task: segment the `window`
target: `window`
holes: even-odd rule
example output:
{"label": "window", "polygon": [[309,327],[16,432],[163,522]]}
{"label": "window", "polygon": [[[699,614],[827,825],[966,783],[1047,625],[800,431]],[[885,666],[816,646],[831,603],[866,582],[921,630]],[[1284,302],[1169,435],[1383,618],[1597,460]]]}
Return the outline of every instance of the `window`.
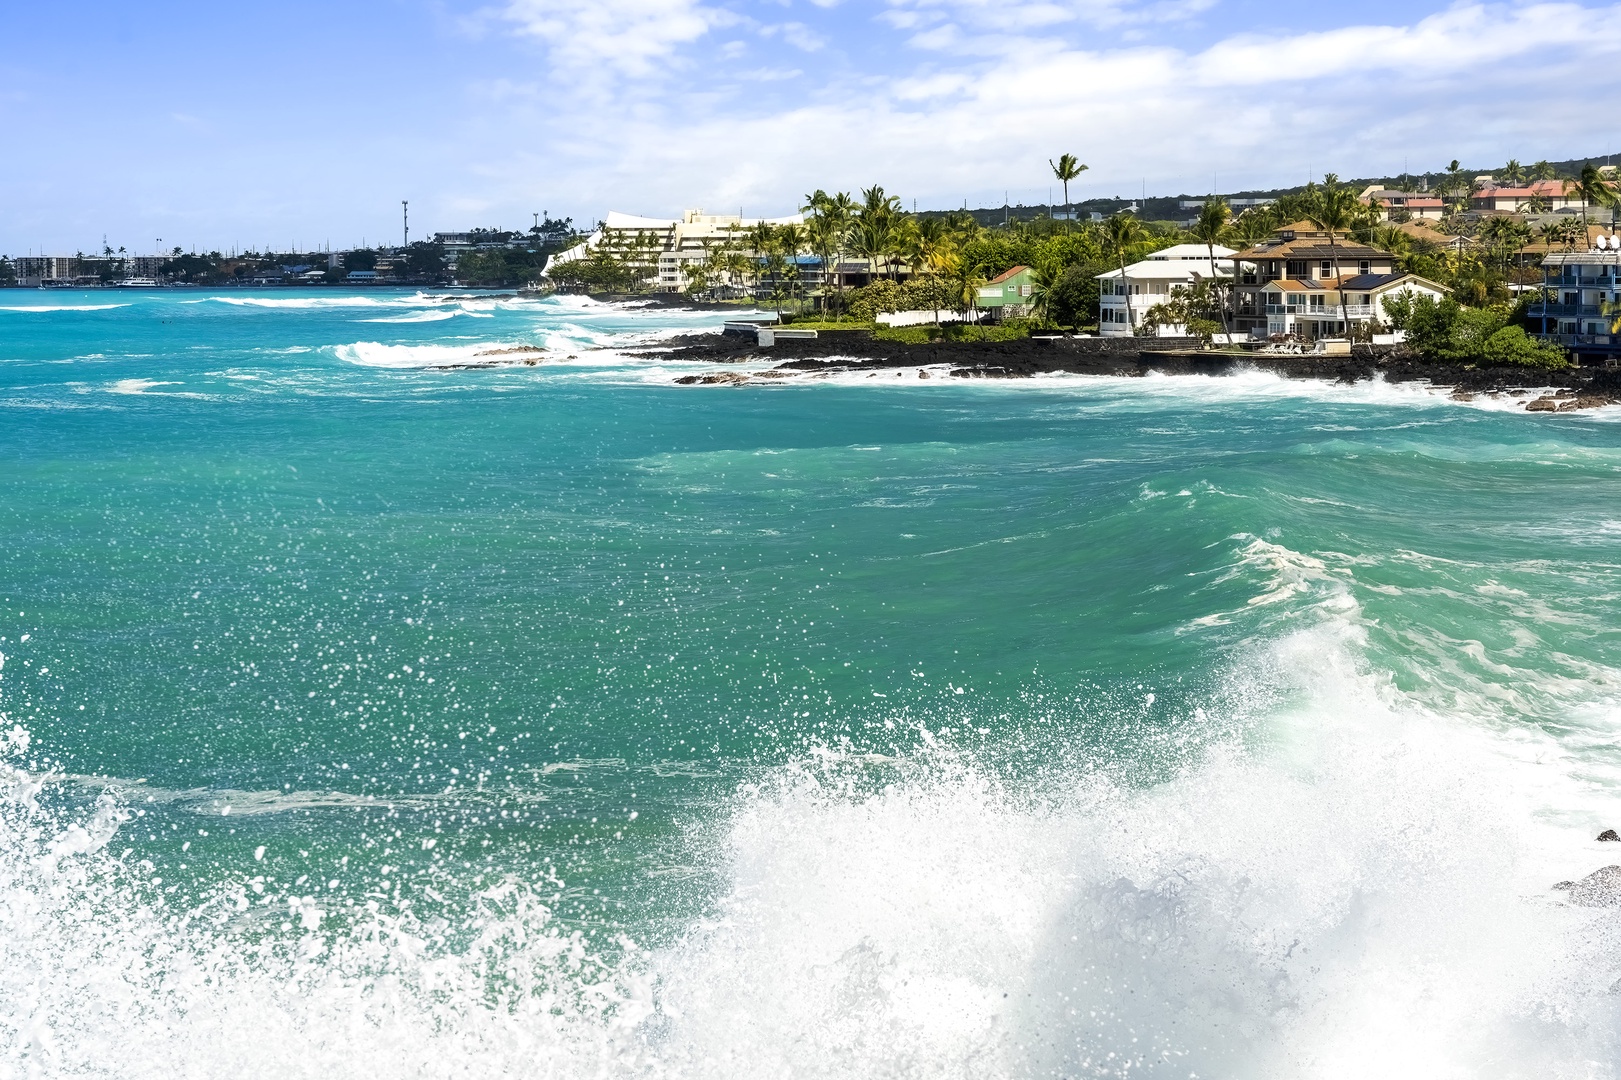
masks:
{"label": "window", "polygon": [[1285,265],[1286,267],[1286,276],[1292,278],[1303,278],[1307,275],[1306,262],[1303,260],[1287,260]]}
{"label": "window", "polygon": [[1319,274],[1320,278],[1327,278],[1333,276],[1332,262],[1325,260],[1320,263]]}
{"label": "window", "polygon": [[1367,260],[1361,260],[1358,265],[1358,272],[1362,275],[1367,275],[1371,273],[1371,261]]}

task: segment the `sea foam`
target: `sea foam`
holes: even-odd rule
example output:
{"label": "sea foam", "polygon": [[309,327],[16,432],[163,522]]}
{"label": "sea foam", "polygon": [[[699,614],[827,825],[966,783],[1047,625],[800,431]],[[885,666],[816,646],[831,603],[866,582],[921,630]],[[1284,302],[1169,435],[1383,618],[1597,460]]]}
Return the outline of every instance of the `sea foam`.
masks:
{"label": "sea foam", "polygon": [[[1169,778],[1144,784],[1104,769],[1077,768],[1062,747],[1041,782],[1016,784],[939,731],[919,727],[917,753],[897,762],[834,748],[767,772],[738,791],[720,819],[692,835],[727,883],[710,912],[665,949],[602,942],[556,924],[547,905],[555,882],[507,880],[477,893],[451,925],[417,919],[402,905],[338,911],[318,890],[249,891],[250,863],[195,907],[176,908],[150,866],[121,858],[116,833],[128,814],[111,791],[75,812],[45,808],[45,777],[8,764],[0,820],[0,1055],[25,1075],[212,1076],[250,1069],[283,1077],[478,1075],[706,1077],[1282,1077],[1593,1076],[1621,1055],[1621,1024],[1610,988],[1621,968],[1621,941],[1610,917],[1562,904],[1546,886],[1585,857],[1537,821],[1545,807],[1588,797],[1557,769],[1528,781],[1519,754],[1476,724],[1410,706],[1362,662],[1358,620],[1343,608],[1312,626],[1254,646],[1212,700],[1168,728]],[[1313,575],[1314,567],[1253,546],[1243,558],[1271,564],[1282,581]],[[8,735],[14,761],[27,736]]]}

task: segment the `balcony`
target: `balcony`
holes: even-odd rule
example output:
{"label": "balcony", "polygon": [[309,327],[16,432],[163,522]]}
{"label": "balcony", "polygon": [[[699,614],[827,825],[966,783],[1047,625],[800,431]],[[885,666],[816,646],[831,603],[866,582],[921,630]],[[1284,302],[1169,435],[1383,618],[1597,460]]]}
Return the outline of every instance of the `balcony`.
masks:
{"label": "balcony", "polygon": [[1346,304],[1343,309],[1338,305],[1326,305],[1322,307],[1304,307],[1300,306],[1268,304],[1265,313],[1270,316],[1292,315],[1299,318],[1339,320],[1343,318],[1352,320],[1373,318],[1376,314],[1374,305],[1360,304]]}
{"label": "balcony", "polygon": [[1533,318],[1548,317],[1600,317],[1603,313],[1602,308],[1597,305],[1550,303],[1542,304],[1533,303],[1528,310],[1528,315]]}
{"label": "balcony", "polygon": [[1542,340],[1552,342],[1568,347],[1596,347],[1621,351],[1621,336],[1613,335],[1571,334],[1550,334],[1546,335],[1536,335]]}

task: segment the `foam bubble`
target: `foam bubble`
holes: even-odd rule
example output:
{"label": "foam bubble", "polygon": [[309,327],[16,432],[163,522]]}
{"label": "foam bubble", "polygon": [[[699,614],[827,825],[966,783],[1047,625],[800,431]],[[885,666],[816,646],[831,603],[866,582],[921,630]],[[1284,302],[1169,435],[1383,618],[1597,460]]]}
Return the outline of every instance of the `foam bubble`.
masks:
{"label": "foam bubble", "polygon": [[68,312],[80,312],[109,310],[133,306],[130,304],[116,303],[110,304],[63,305],[16,305],[0,306],[0,311],[27,313]]}

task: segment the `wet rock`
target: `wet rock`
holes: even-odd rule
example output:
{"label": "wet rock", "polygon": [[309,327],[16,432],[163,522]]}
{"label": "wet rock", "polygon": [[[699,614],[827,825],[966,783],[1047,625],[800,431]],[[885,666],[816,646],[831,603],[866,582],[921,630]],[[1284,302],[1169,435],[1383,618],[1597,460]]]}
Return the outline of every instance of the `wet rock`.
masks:
{"label": "wet rock", "polygon": [[1562,412],[1583,409],[1598,408],[1610,404],[1606,398],[1590,395],[1578,395],[1558,406],[1558,411]]}
{"label": "wet rock", "polygon": [[1621,834],[1618,834],[1616,830],[1612,829],[1606,829],[1597,836],[1597,841],[1612,841],[1621,842]]}
{"label": "wet rock", "polygon": [[1621,906],[1621,865],[1612,865],[1601,868],[1576,882],[1567,881],[1556,883],[1552,888],[1567,892],[1569,901],[1573,904],[1589,907],[1604,907]]}
{"label": "wet rock", "polygon": [[1557,410],[1558,406],[1556,400],[1551,397],[1543,397],[1527,403],[1526,410],[1533,412],[1553,412]]}

